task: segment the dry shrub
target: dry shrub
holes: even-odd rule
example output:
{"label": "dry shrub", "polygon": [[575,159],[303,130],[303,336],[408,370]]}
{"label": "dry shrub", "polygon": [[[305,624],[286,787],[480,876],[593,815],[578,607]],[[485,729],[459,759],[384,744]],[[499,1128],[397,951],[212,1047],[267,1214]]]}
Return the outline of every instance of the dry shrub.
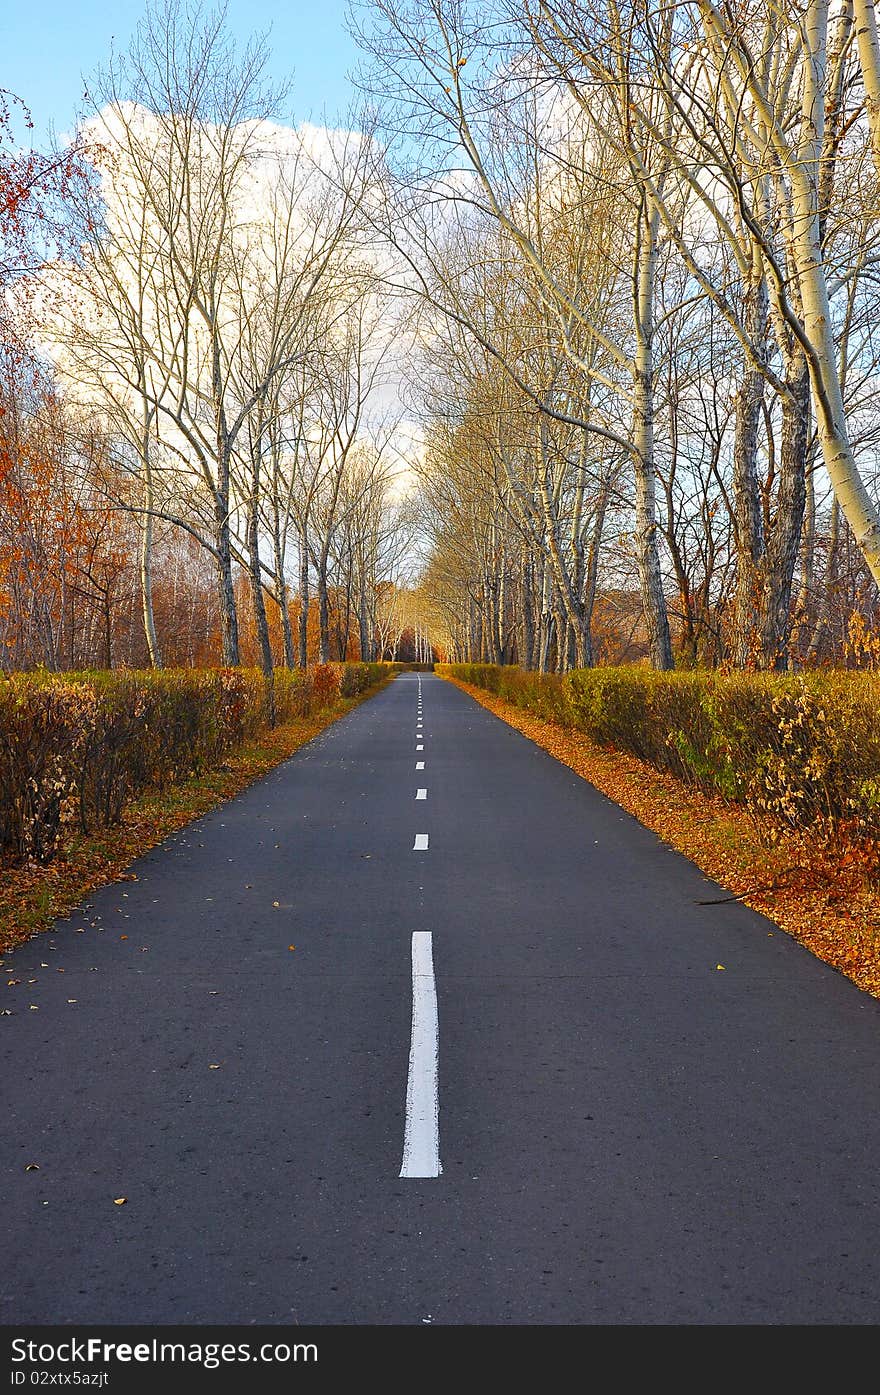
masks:
{"label": "dry shrub", "polygon": [[339,696],[340,690],[340,667],[328,663],[316,665],[311,674],[315,701],[319,706],[328,704]]}
{"label": "dry shrub", "polygon": [[40,672],[0,679],[0,854],[8,859],[47,862],[55,855],[63,823],[77,821],[84,832],[119,821],[127,801],[148,788],[158,789],[216,766],[229,753],[274,722],[301,717],[337,701],[341,691],[353,694],[363,691],[391,672],[390,664],[321,665],[311,673],[278,671],[269,683],[258,670],[231,669],[106,672],[56,675]]}
{"label": "dry shrub", "polygon": [[602,668],[574,671],[563,679],[492,665],[439,665],[438,671],[483,688],[540,716],[583,731],[596,745],[623,750],[684,781],[746,807],[768,842],[793,832],[834,848],[873,877],[880,868],[880,674],[838,671],[788,675],[703,672],[657,673],[637,668]]}
{"label": "dry shrub", "polygon": [[16,859],[46,862],[55,854],[64,808],[76,786],[77,771],[81,770],[95,716],[96,697],[86,683],[56,684],[39,675],[35,677],[15,675],[0,686],[0,850]]}
{"label": "dry shrub", "polygon": [[339,681],[339,691],[343,697],[352,697],[360,694],[383,679],[391,669],[390,665],[374,662],[350,662],[340,666],[342,670]]}

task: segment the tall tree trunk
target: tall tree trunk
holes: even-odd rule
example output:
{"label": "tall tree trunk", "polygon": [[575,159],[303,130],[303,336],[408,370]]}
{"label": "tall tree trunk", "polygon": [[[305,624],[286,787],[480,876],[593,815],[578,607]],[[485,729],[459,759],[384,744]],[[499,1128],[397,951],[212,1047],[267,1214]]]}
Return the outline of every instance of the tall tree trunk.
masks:
{"label": "tall tree trunk", "polygon": [[279,608],[284,650],[284,666],[289,670],[294,668],[295,664],[294,642],[289,607],[289,590],[285,576],[285,560],[277,498],[273,498],[273,555],[276,586],[276,597]]}
{"label": "tall tree trunk", "polygon": [[[827,0],[813,0],[808,10],[805,27],[806,49],[801,109],[803,137],[791,173],[792,214],[791,253],[802,304],[804,329],[813,351],[808,356],[820,445],[834,493],[875,581],[880,585],[880,516],[859,473],[848,434],[839,365],[824,264],[818,190],[824,135],[824,90],[828,11]],[[860,0],[855,7],[857,39],[869,103],[869,116],[877,163],[880,170],[880,62],[873,5]]]}
{"label": "tall tree trunk", "polygon": [[794,607],[797,630],[796,652],[799,659],[804,660],[808,648],[814,611],[815,577],[816,508],[814,473],[812,467],[805,470],[805,505],[800,554],[801,573],[797,599]]}
{"label": "tall tree trunk", "polygon": [[549,568],[545,562],[542,568],[542,582],[541,605],[539,628],[539,643],[538,668],[541,673],[549,673],[552,618],[551,617],[551,582]]}
{"label": "tall tree trunk", "polygon": [[305,670],[308,664],[308,625],[310,601],[307,525],[304,519],[300,531],[299,580],[300,602],[299,623],[298,627],[299,649],[298,661],[300,669]]}
{"label": "tall tree trunk", "polygon": [[636,350],[633,366],[633,410],[632,433],[634,453],[635,499],[638,574],[652,666],[659,671],[674,668],[668,617],[663,590],[658,541],[654,447],[654,399],[653,310],[659,214],[643,205],[640,215],[636,254],[636,292],[634,310]]}
{"label": "tall tree trunk", "polygon": [[822,590],[819,600],[816,619],[807,654],[807,662],[815,662],[822,657],[822,646],[824,637],[829,627],[829,617],[830,607],[836,585],[838,554],[839,549],[841,512],[838,501],[834,499],[831,513],[828,548]]}
{"label": "tall tree trunk", "polygon": [[327,578],[328,564],[328,557],[325,551],[321,557],[317,573],[318,606],[319,614],[319,662],[326,665],[330,660],[330,628],[328,584]]}
{"label": "tall tree trunk", "polygon": [[247,530],[249,573],[253,616],[260,654],[260,665],[265,677],[271,676],[274,667],[262,580],[262,570],[259,552],[259,531],[257,501],[255,497],[250,500]]}
{"label": "tall tree trunk", "polygon": [[[777,157],[784,163],[789,183],[791,212],[790,227],[783,227],[790,266],[794,273],[803,322],[798,328],[796,313],[788,311],[792,331],[800,329],[809,365],[813,401],[823,459],[838,502],[875,581],[880,585],[880,515],[860,475],[848,433],[834,323],[830,309],[821,223],[821,173],[828,156],[825,147],[825,106],[827,97],[828,0],[810,0],[804,12],[801,30],[801,98],[796,147],[793,151],[763,88],[755,81],[752,59],[733,41],[721,10],[707,0],[698,0],[706,32],[729,54],[770,133]],[[880,136],[880,50],[868,22],[875,17],[871,0],[861,0],[856,12],[857,38],[869,102],[868,115],[872,131]],[[874,152],[880,159],[880,144]]]}
{"label": "tall tree trunk", "polygon": [[535,636],[533,587],[532,580],[533,572],[532,563],[524,552],[521,568],[521,591],[522,599],[520,617],[520,643],[519,662],[523,668],[530,669],[534,667],[534,652]]}
{"label": "tall tree trunk", "polygon": [[152,585],[152,555],[154,531],[152,466],[149,455],[149,436],[146,428],[142,457],[143,473],[143,518],[141,530],[139,557],[139,578],[143,626],[151,668],[162,669],[162,661],[155,628]]}
{"label": "tall tree trunk", "polygon": [[277,601],[279,609],[283,640],[284,661],[283,666],[289,670],[295,666],[295,658],[293,632],[290,617],[289,602],[289,587],[282,573],[277,582]]}
{"label": "tall tree trunk", "polygon": [[604,526],[610,495],[610,479],[606,476],[603,480],[595,509],[585,564],[583,587],[583,611],[584,617],[583,640],[584,647],[582,657],[579,662],[581,667],[591,667],[596,663],[592,639],[592,620],[595,604],[598,570]]}
{"label": "tall tree trunk", "polygon": [[854,12],[859,60],[865,91],[865,105],[871,137],[875,168],[880,179],[880,34],[878,28],[875,0],[854,0]]}
{"label": "tall tree trunk", "polygon": [[240,662],[240,652],[238,622],[233,579],[233,566],[228,511],[228,506],[218,495],[215,499],[215,525],[216,547],[215,567],[221,628],[222,661],[225,666],[238,666]]}
{"label": "tall tree trunk", "polygon": [[[759,617],[763,606],[764,571],[762,567],[765,545],[757,463],[759,422],[761,417],[765,386],[764,375],[750,360],[745,360],[735,403],[733,466],[734,516],[736,543],[736,583],[734,607],[733,660],[737,667],[744,668],[751,661],[760,661]],[[752,343],[760,348],[766,343],[768,302],[766,285],[758,249],[753,247],[752,279],[745,285],[743,299],[743,319],[745,331]]]}
{"label": "tall tree trunk", "polygon": [[556,638],[555,671],[560,674],[567,672],[568,658],[567,642],[568,634],[568,620],[561,594],[556,590],[554,596],[554,604],[553,613],[555,634]]}
{"label": "tall tree trunk", "polygon": [[223,398],[219,343],[215,340],[212,346],[213,365],[212,371],[215,411],[217,482],[214,494],[215,539],[217,552],[217,569],[218,597],[220,609],[223,663],[227,666],[240,666],[239,630],[233,580],[233,568],[230,524],[231,454],[232,444],[227,427]]}
{"label": "tall tree trunk", "polygon": [[562,654],[557,656],[557,665],[568,666],[568,648],[567,629],[569,624],[576,637],[576,651],[583,653],[589,648],[588,626],[583,609],[579,584],[579,568],[577,560],[577,547],[569,536],[569,554],[573,564],[570,571],[562,552],[557,535],[557,513],[550,490],[546,462],[549,455],[549,428],[546,419],[542,419],[540,426],[542,469],[538,484],[546,557],[552,575],[557,604],[562,607],[565,623],[561,628],[557,626],[557,642]]}
{"label": "tall tree trunk", "polygon": [[363,662],[373,662],[373,649],[371,631],[369,621],[367,591],[362,577],[358,599],[358,625],[360,656]]}
{"label": "tall tree trunk", "polygon": [[787,394],[782,401],[783,415],[779,481],[775,513],[768,537],[763,567],[764,581],[759,629],[762,665],[782,670],[788,667],[792,584],[797,563],[804,515],[806,491],[806,461],[810,427],[810,385],[806,362],[802,354],[798,351],[789,364],[786,378]]}

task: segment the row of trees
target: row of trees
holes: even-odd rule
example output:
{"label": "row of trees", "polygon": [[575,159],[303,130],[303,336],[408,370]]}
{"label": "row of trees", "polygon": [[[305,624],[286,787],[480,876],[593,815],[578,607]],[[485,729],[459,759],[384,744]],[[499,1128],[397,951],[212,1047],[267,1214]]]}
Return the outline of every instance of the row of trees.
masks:
{"label": "row of trees", "polygon": [[880,556],[878,508],[878,168],[880,164],[880,46],[873,0],[663,0],[532,0],[375,0],[361,26],[374,88],[384,93],[395,190],[386,228],[421,299],[422,364],[415,392],[426,429],[425,508],[433,545],[424,585],[443,642],[457,656],[559,668],[644,655],[661,670],[678,661],[780,667],[839,656],[853,617],[876,620]]}
{"label": "row of trees", "polygon": [[[119,442],[80,413],[70,412],[45,366],[9,351],[5,358],[0,403],[0,656],[7,671],[43,665],[51,669],[147,667],[151,662],[144,622],[142,580],[144,519],[136,483],[120,472],[114,454]],[[335,530],[321,584],[321,604],[302,607],[299,591],[290,586],[284,614],[267,594],[264,610],[271,656],[284,664],[292,635],[309,665],[322,657],[356,659],[368,651],[385,658],[414,657],[418,618],[411,591],[389,579],[372,582],[364,565],[364,502],[343,513]],[[191,531],[157,516],[150,518],[149,577],[152,633],[161,637],[161,660],[172,667],[215,664],[221,651],[221,611],[212,556]],[[245,665],[263,662],[248,569],[238,565],[233,576],[233,599],[239,618],[239,657]],[[379,516],[390,530],[376,541],[377,564],[395,572],[399,539],[409,536],[409,522],[398,505],[392,518],[387,509]],[[368,587],[366,615],[360,601]]]}
{"label": "row of trees", "polygon": [[[386,389],[398,325],[379,289],[376,240],[368,215],[374,153],[363,133],[282,127],[274,119],[283,95],[262,80],[267,53],[259,43],[238,54],[226,36],[222,15],[206,15],[170,2],[145,18],[130,51],[93,83],[61,195],[63,236],[51,250],[42,229],[8,276],[19,329],[4,365],[2,435],[5,524],[1,541],[7,664],[135,661],[219,660],[232,666],[255,654],[264,669],[339,656],[377,657],[383,609],[405,562],[413,513],[395,485],[397,410]],[[18,224],[4,220],[10,242]]]}
{"label": "row of trees", "polygon": [[[144,19],[131,50],[92,84],[76,140],[59,158],[13,157],[0,120],[4,369],[0,423],[2,629],[8,663],[259,661],[263,665],[392,652],[407,631],[415,649],[550,668],[629,661],[774,667],[839,659],[877,618],[880,542],[877,494],[880,223],[880,46],[873,0],[724,0],[371,0],[357,8],[372,107],[341,131],[278,124],[284,94],[264,82],[265,48],[233,49],[220,16],[167,3]],[[403,580],[422,561],[420,588]]]}

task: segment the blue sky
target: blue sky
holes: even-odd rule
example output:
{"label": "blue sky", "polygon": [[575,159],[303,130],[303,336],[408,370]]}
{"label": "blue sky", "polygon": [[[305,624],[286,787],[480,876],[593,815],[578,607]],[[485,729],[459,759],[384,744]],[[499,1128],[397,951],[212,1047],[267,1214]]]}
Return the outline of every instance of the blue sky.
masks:
{"label": "blue sky", "polygon": [[[34,143],[42,143],[51,124],[59,133],[72,129],[74,114],[83,90],[83,78],[106,61],[112,45],[124,50],[145,8],[145,0],[40,0],[33,8],[19,0],[10,0],[0,7],[0,88],[10,89],[30,106],[35,126]],[[227,23],[235,36],[243,42],[252,33],[270,27],[271,75],[276,78],[293,76],[291,104],[296,120],[310,117],[317,121],[344,112],[354,91],[344,75],[357,64],[358,50],[344,28],[345,0],[228,0]]]}

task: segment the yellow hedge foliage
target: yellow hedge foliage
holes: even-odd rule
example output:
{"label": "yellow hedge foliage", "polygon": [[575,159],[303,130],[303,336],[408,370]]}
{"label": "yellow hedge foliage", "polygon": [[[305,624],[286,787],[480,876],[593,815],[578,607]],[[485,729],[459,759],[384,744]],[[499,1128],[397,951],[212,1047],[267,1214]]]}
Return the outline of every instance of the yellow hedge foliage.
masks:
{"label": "yellow hedge foliage", "polygon": [[392,671],[391,664],[326,665],[327,673],[277,670],[270,686],[258,670],[231,669],[106,672],[52,674],[42,671],[0,678],[0,853],[8,858],[46,862],[54,855],[63,819],[78,818],[83,830],[117,821],[128,799],[148,788],[159,788],[220,763],[225,755],[274,721],[283,723],[365,690]]}
{"label": "yellow hedge foliage", "polygon": [[574,671],[564,678],[505,667],[472,664],[437,666],[437,671],[483,688],[546,719],[580,730],[598,745],[626,751],[683,780],[746,806],[772,838],[784,830],[807,830],[824,839],[840,838],[848,842],[880,841],[880,674],[824,670],[793,675],[702,672],[658,673],[636,668],[600,668]]}

